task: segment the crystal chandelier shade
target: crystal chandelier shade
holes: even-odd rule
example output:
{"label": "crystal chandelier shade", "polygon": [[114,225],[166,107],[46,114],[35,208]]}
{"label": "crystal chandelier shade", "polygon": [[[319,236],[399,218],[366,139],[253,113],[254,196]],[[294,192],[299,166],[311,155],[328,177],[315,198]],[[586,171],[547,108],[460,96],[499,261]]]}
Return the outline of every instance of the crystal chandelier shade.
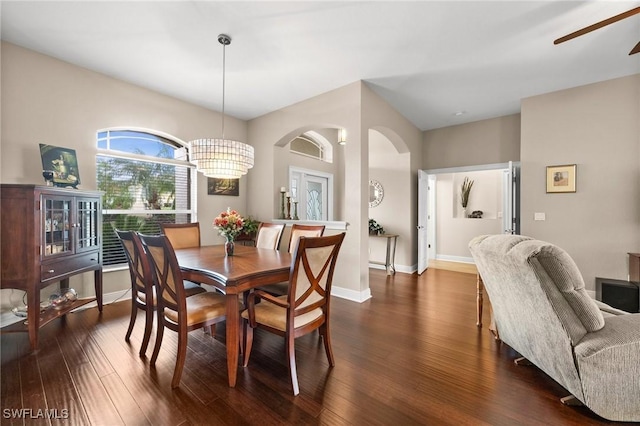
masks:
{"label": "crystal chandelier shade", "polygon": [[250,145],[235,140],[225,139],[224,134],[225,96],[225,46],[230,44],[231,39],[228,35],[220,34],[217,39],[223,46],[223,69],[222,92],[222,138],[206,138],[194,140],[189,142],[190,148],[190,159],[196,166],[197,170],[206,176],[225,179],[238,178],[247,173],[249,169],[253,167],[254,163],[254,148]]}

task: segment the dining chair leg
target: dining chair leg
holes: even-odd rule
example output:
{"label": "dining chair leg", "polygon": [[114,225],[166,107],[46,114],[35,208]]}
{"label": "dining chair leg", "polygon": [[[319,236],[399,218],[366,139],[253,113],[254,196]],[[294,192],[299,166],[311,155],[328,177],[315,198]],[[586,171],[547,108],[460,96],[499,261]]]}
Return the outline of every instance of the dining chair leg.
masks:
{"label": "dining chair leg", "polygon": [[130,341],[130,337],[131,335],[136,321],[138,308],[133,300],[131,302],[131,311],[129,327],[125,336],[125,341],[128,342]]}
{"label": "dining chair leg", "polygon": [[247,367],[249,359],[251,352],[253,340],[253,328],[249,326],[248,320],[243,320],[242,344],[243,346],[242,350],[243,354],[243,367]]}
{"label": "dining chair leg", "polygon": [[299,387],[298,383],[296,366],[295,357],[295,338],[293,334],[287,333],[285,337],[286,341],[287,360],[289,364],[291,379],[293,390],[294,397],[299,394]]}
{"label": "dining chair leg", "polygon": [[335,366],[334,358],[332,350],[330,333],[329,328],[327,323],[324,323],[319,329],[320,334],[322,337],[323,342],[328,361],[331,367]]}
{"label": "dining chair leg", "polygon": [[154,366],[158,357],[163,337],[164,329],[164,325],[163,321],[159,316],[158,320],[156,340],[152,357],[150,361],[150,365]]}
{"label": "dining chair leg", "polygon": [[176,363],[173,377],[171,387],[176,389],[179,385],[181,376],[186,358],[188,335],[185,325],[185,329],[178,332],[178,346]]}
{"label": "dining chair leg", "polygon": [[145,357],[148,346],[150,340],[150,336],[152,331],[154,310],[150,308],[145,310],[145,326],[144,335],[142,343],[139,354],[140,357]]}

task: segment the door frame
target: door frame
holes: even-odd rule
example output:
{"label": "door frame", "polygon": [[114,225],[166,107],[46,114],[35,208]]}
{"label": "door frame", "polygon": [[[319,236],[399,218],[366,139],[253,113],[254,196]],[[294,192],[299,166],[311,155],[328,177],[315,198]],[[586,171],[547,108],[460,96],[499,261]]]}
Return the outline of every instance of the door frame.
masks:
{"label": "door frame", "polygon": [[[511,203],[513,215],[512,221],[515,226],[515,233],[519,233],[520,215],[520,193],[519,189],[520,161],[508,161],[510,162],[436,169],[418,170],[419,187],[421,180],[433,176],[434,187],[432,191],[418,192],[418,265],[422,264],[420,258],[425,256],[428,268],[428,258],[434,259],[436,246],[436,210],[435,184],[438,174],[460,173],[495,170],[509,170],[514,178],[513,183],[510,187],[513,193],[503,199]],[[421,205],[426,205],[428,212],[424,225],[421,222],[420,214],[422,211]],[[426,232],[420,229],[421,225],[425,226]],[[427,253],[422,253],[423,248],[427,248]],[[421,238],[425,238],[427,240],[421,244]],[[426,194],[427,200],[423,199]],[[503,212],[508,211],[503,208]],[[428,250],[433,250],[432,254]],[[418,271],[420,274],[420,265]]]}

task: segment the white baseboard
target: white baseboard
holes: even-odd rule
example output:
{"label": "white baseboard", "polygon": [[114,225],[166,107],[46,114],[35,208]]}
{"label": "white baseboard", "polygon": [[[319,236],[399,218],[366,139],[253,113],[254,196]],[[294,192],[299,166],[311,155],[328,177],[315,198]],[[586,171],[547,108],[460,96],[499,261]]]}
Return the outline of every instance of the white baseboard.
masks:
{"label": "white baseboard", "polygon": [[473,264],[475,263],[472,257],[455,256],[451,255],[436,255],[436,260],[450,261],[454,262],[469,263]]}
{"label": "white baseboard", "polygon": [[[411,274],[417,271],[417,265],[410,266],[402,265],[395,265],[395,268],[396,272]],[[370,263],[368,266],[371,269],[387,270],[386,269],[384,265]]]}
{"label": "white baseboard", "polygon": [[357,291],[340,287],[333,285],[331,291],[332,295],[340,298],[349,300],[360,303],[364,302],[372,297],[370,287],[363,291]]}

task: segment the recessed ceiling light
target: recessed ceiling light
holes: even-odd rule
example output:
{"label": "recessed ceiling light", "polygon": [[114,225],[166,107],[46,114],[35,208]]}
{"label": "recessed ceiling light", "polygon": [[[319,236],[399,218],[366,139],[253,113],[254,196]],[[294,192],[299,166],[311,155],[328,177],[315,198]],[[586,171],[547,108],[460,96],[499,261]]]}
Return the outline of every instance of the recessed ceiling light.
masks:
{"label": "recessed ceiling light", "polygon": [[465,112],[467,111],[458,111],[452,114],[455,116],[461,116],[467,113]]}

